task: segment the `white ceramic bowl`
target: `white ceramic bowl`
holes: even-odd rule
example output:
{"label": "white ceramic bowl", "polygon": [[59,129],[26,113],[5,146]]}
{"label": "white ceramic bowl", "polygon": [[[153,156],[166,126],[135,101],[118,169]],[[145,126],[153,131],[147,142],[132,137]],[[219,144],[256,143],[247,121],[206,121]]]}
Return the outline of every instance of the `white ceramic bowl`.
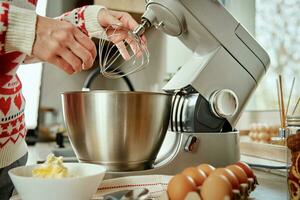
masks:
{"label": "white ceramic bowl", "polygon": [[37,178],[32,176],[32,170],[39,165],[33,165],[18,167],[10,170],[9,175],[11,178],[14,185],[22,200],[87,200],[91,198],[96,192],[98,187],[103,179],[105,174],[106,168],[100,165],[81,163],[67,163],[63,164],[68,168],[69,173],[75,177],[62,178],[60,179],[47,179]]}

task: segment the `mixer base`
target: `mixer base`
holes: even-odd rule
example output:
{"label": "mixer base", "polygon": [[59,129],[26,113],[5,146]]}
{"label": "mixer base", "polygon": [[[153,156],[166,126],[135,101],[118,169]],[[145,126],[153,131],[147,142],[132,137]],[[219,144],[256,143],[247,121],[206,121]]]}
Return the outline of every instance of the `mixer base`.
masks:
{"label": "mixer base", "polygon": [[[239,133],[237,130],[236,132],[216,133],[173,133],[171,132],[167,134],[173,134],[175,139],[170,152],[165,153],[164,157],[157,162],[153,167],[146,170],[127,171],[117,172],[108,171],[105,176],[105,179],[121,177],[127,176],[156,174],[171,175],[177,174],[187,167],[196,166],[202,163],[208,163],[216,167],[223,167],[227,165],[232,164],[240,160],[239,137]],[[162,150],[164,145],[171,145],[165,141],[162,146]]]}

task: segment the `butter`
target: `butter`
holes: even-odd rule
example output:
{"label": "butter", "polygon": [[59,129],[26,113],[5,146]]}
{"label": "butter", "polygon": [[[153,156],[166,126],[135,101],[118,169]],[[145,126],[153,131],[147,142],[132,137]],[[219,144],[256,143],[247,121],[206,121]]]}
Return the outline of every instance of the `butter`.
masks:
{"label": "butter", "polygon": [[47,160],[40,166],[32,170],[32,174],[34,177],[45,178],[63,178],[70,177],[69,172],[68,174],[68,169],[64,166],[63,161],[63,157],[56,157],[52,154],[51,154],[47,156]]}

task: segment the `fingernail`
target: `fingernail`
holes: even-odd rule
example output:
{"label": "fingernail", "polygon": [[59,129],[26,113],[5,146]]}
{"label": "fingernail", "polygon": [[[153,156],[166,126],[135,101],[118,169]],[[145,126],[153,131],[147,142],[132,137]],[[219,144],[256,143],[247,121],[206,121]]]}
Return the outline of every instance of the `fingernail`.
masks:
{"label": "fingernail", "polygon": [[82,69],[85,70],[86,68],[86,64],[84,63],[82,63]]}

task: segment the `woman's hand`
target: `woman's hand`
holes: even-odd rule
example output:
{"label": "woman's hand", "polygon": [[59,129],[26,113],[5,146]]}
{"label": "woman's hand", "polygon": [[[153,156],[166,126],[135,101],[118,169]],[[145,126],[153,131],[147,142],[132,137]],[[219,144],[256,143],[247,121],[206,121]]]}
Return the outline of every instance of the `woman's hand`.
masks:
{"label": "woman's hand", "polygon": [[68,22],[62,21],[57,20],[44,17],[38,16],[36,35],[32,55],[39,59],[56,65],[65,71],[70,74],[81,71],[83,69],[87,69],[92,66],[96,56],[96,48],[94,44],[90,38],[83,33],[75,26]]}
{"label": "woman's hand", "polygon": [[110,27],[117,30],[106,30],[106,34],[109,36],[114,33],[118,33],[116,37],[110,37],[110,39],[114,43],[115,43],[119,50],[122,56],[126,60],[130,58],[130,56],[128,52],[124,43],[124,41],[129,44],[134,53],[138,56],[141,55],[141,50],[146,47],[146,40],[145,36],[142,36],[141,41],[144,46],[143,48],[138,48],[138,44],[134,41],[131,39],[133,38],[128,36],[128,32],[123,30],[125,29],[133,31],[138,25],[138,24],[133,18],[131,15],[125,12],[114,11],[105,9],[101,9],[98,14],[98,19],[99,23],[104,29],[108,27]]}
{"label": "woman's hand", "polygon": [[138,25],[138,24],[133,18],[131,15],[125,12],[122,12],[105,9],[101,9],[98,14],[98,20],[101,26],[105,28],[106,27],[115,25],[120,26],[121,26],[130,30],[134,30]]}

